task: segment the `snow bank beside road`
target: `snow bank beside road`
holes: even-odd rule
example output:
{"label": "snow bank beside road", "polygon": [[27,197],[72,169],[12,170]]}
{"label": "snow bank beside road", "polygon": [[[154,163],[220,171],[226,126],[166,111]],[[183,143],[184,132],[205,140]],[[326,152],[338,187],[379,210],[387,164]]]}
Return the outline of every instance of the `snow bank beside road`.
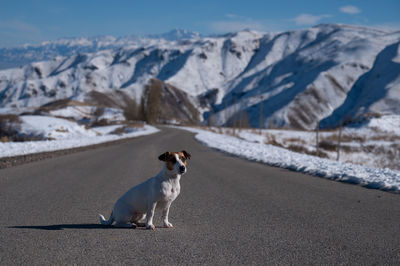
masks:
{"label": "snow bank beside road", "polygon": [[98,135],[77,137],[66,139],[61,139],[42,141],[13,142],[0,143],[0,158],[7,157],[43,152],[53,151],[73,148],[87,146],[107,142],[123,139],[141,136],[155,133],[160,131],[156,128],[145,124],[143,128],[135,128],[135,131],[126,134],[120,135],[110,135],[96,136]]}
{"label": "snow bank beside road", "polygon": [[365,167],[358,165],[348,163],[344,163],[303,154],[296,153],[276,146],[242,140],[235,137],[211,132],[204,130],[186,127],[179,127],[181,128],[196,133],[196,139],[210,147],[244,158],[251,160],[265,163],[272,166],[284,168],[333,180],[362,185],[365,187],[378,189],[400,193],[400,172],[387,169]]}
{"label": "snow bank beside road", "polygon": [[64,119],[47,116],[28,115],[19,117],[21,122],[19,133],[21,134],[28,135],[40,136],[47,139],[54,139],[58,140],[65,139],[77,138],[86,137],[96,137],[96,132],[92,130],[85,129],[84,125],[80,125],[75,122]]}

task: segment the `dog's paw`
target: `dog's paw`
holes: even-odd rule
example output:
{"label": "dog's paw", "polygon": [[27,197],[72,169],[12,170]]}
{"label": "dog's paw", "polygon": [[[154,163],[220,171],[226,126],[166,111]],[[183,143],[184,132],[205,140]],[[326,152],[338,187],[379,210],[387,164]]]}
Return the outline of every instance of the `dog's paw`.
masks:
{"label": "dog's paw", "polygon": [[172,224],[168,222],[164,222],[164,227],[169,228],[173,228],[173,225]]}
{"label": "dog's paw", "polygon": [[148,225],[146,225],[146,229],[148,229],[155,230],[155,226],[152,224]]}

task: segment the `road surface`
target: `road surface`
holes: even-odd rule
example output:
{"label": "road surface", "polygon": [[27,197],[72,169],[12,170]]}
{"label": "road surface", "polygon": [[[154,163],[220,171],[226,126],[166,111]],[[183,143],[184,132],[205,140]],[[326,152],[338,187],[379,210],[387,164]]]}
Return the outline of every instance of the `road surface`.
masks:
{"label": "road surface", "polygon": [[[191,133],[175,129],[163,128],[159,133],[134,139],[128,142],[71,154],[0,170],[0,265],[23,264],[129,264],[133,265],[152,264],[212,264],[216,265],[237,264],[349,264],[400,264],[400,195],[327,180],[248,161],[217,152],[197,142]],[[98,225],[98,212],[108,216],[116,199],[131,187],[158,173],[162,164],[156,157],[166,151],[179,151],[184,149],[193,154],[188,166],[188,172],[181,180],[182,192],[170,209],[170,220],[175,227],[171,229],[158,228],[154,231],[140,229],[117,229]],[[163,225],[158,211],[155,218],[155,226]]]}

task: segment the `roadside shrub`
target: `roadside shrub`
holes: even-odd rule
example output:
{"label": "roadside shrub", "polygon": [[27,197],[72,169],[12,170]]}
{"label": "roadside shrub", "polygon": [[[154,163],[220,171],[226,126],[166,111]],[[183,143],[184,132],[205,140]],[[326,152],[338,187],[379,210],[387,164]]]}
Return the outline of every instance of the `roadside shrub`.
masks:
{"label": "roadside shrub", "polygon": [[125,99],[125,106],[123,110],[123,114],[124,114],[126,120],[131,121],[142,120],[143,118],[140,112],[140,108],[141,109],[136,102],[136,100],[134,99]]}
{"label": "roadside shrub", "polygon": [[43,136],[39,136],[25,135],[19,133],[21,128],[20,127],[21,121],[17,115],[10,114],[6,114],[4,115],[0,115],[0,141],[3,142],[7,142],[16,141],[14,142],[32,141],[43,140],[44,138]]}
{"label": "roadside shrub", "polygon": [[320,142],[319,141],[319,145],[320,149],[323,149],[329,151],[336,151],[337,149],[337,143],[334,143],[324,140]]}
{"label": "roadside shrub", "polygon": [[4,114],[6,115],[0,115],[0,137],[2,141],[3,142],[7,142],[17,138],[18,136],[18,132],[20,129],[20,125],[21,121],[17,115],[8,114]]}
{"label": "roadside shrub", "polygon": [[[290,145],[286,148],[288,149],[295,152],[300,153],[316,156],[316,151],[308,151],[304,146],[296,145]],[[328,154],[327,154],[320,150],[318,156],[324,158],[329,158]]]}
{"label": "roadside shrub", "polygon": [[106,126],[111,125],[116,123],[110,123],[110,121],[107,121],[109,120],[102,118],[104,119],[97,120],[97,119],[90,125],[91,127]]}
{"label": "roadside shrub", "polygon": [[153,79],[155,80],[152,80],[151,84],[146,86],[145,92],[144,94],[146,101],[146,105],[142,107],[144,107],[144,115],[145,121],[146,121],[151,124],[157,123],[159,119],[161,108],[162,85],[161,81],[157,80]]}

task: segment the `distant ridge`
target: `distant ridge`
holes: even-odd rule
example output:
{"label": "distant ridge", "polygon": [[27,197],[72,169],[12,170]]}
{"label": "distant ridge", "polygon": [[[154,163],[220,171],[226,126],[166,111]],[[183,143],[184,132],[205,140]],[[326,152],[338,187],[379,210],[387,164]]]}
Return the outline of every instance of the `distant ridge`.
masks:
{"label": "distant ridge", "polygon": [[117,38],[109,35],[104,35],[89,37],[81,37],[77,38],[73,37],[66,37],[51,41],[46,41],[39,44],[26,44],[21,46],[6,48],[0,48],[0,69],[5,69],[19,66],[34,62],[48,60],[58,56],[70,56],[79,53],[91,53],[107,49],[114,49],[122,47],[148,45],[161,39],[169,41],[176,41],[186,39],[192,39],[201,38],[199,33],[181,29],[175,29],[168,32],[159,34],[135,35],[122,36]]}

